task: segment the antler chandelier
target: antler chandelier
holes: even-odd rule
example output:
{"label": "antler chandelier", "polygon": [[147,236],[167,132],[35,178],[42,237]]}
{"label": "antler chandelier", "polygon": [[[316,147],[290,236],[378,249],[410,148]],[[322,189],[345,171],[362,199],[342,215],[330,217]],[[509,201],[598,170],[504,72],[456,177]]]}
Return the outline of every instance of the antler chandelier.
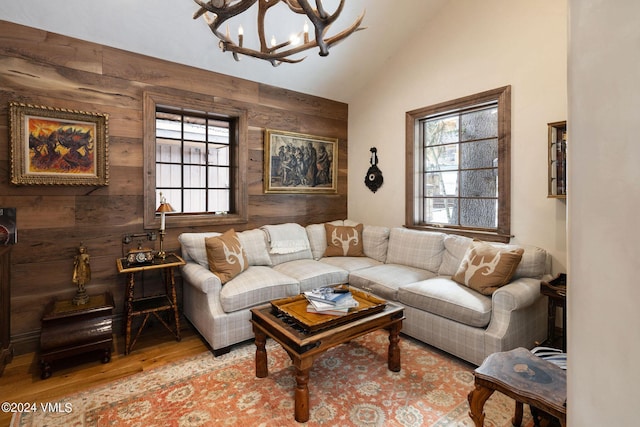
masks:
{"label": "antler chandelier", "polygon": [[[325,11],[321,0],[315,0],[316,8],[312,7],[307,0],[194,0],[200,7],[193,17],[194,20],[202,16],[215,36],[220,39],[219,46],[223,52],[230,51],[235,60],[239,62],[239,55],[245,55],[265,60],[276,66],[283,62],[296,63],[306,59],[302,58],[293,59],[288,57],[318,46],[320,56],[328,56],[330,47],[341,41],[356,31],[364,29],[360,25],[364,17],[364,12],[348,27],[334,36],[327,37],[326,34],[330,27],[339,16],[343,9],[345,0],[341,0],[339,5],[334,13],[330,14]],[[273,35],[268,45],[265,30],[265,17],[268,9],[283,1],[292,12],[306,16],[314,28],[315,38],[310,38],[308,23],[304,23],[303,30],[286,41],[278,43]],[[244,47],[244,31],[242,27],[238,27],[238,42],[234,42],[231,37],[228,24],[224,34],[219,30],[223,23],[232,18],[243,13],[258,2],[257,30],[260,44],[260,50]],[[214,16],[209,16],[209,12]]]}

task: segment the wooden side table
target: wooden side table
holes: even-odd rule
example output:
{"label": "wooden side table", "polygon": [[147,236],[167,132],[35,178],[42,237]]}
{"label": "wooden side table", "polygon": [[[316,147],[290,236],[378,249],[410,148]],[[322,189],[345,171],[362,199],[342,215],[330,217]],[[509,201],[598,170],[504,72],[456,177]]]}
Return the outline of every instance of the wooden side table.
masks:
{"label": "wooden side table", "polygon": [[567,333],[566,310],[567,279],[566,274],[561,274],[549,282],[542,282],[540,290],[541,294],[548,297],[548,333],[546,342],[543,344],[555,347],[556,335],[556,318],[557,308],[561,307],[563,316],[562,329],[562,350],[566,352],[566,339]]}
{"label": "wooden side table", "polygon": [[113,298],[109,292],[99,295],[91,296],[88,303],[81,305],[74,305],[71,300],[54,300],[48,305],[42,318],[42,326],[40,342],[40,358],[41,378],[45,379],[51,377],[51,363],[56,360],[91,351],[101,351],[102,363],[108,363],[111,358],[111,350],[113,341],[112,330],[112,311],[114,307]]}
{"label": "wooden side table", "polygon": [[512,424],[519,427],[522,423],[523,411],[523,404],[527,404],[557,418],[562,426],[566,427],[566,371],[554,364],[534,355],[528,350],[524,348],[517,348],[511,351],[494,353],[488,356],[480,367],[474,371],[475,387],[468,395],[470,410],[469,414],[476,427],[483,427],[485,415],[483,409],[485,402],[496,390],[510,397],[516,401],[516,409]]}
{"label": "wooden side table", "polygon": [[[116,260],[119,273],[126,274],[127,278],[125,297],[125,311],[126,315],[125,336],[125,345],[124,354],[128,355],[136,342],[148,320],[152,314],[160,321],[165,328],[175,336],[176,340],[180,342],[180,325],[175,283],[174,268],[185,264],[184,260],[176,254],[167,254],[166,259],[156,258],[150,263],[141,265],[129,264],[125,258],[120,258]],[[146,296],[135,298],[135,287],[136,273],[141,273],[150,270],[161,270],[164,277],[165,293],[160,295]],[[132,341],[131,330],[133,319],[138,316],[145,316]],[[159,314],[163,312],[172,312],[175,323],[175,331]]]}

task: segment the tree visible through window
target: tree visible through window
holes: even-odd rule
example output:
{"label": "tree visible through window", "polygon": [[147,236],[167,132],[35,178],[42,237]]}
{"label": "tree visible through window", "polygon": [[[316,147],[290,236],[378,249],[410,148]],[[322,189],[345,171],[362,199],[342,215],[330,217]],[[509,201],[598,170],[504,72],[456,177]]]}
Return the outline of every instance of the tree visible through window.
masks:
{"label": "tree visible through window", "polygon": [[509,87],[503,88],[425,108],[407,113],[408,138],[407,142],[408,166],[414,168],[407,173],[407,188],[412,190],[411,194],[407,193],[407,226],[448,229],[454,232],[487,238],[487,234],[492,235],[494,240],[506,240],[509,233],[509,169],[510,120],[509,115]]}

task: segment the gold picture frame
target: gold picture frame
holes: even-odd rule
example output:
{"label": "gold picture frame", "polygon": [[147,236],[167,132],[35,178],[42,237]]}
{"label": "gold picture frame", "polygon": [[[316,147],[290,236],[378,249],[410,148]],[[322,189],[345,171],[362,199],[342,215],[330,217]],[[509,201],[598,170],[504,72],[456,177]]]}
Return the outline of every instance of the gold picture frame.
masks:
{"label": "gold picture frame", "polygon": [[81,185],[108,186],[108,114],[88,112],[11,102],[9,108],[11,147],[11,183],[19,185]]}
{"label": "gold picture frame", "polygon": [[264,179],[264,185],[265,193],[303,193],[336,194],[337,190],[338,139],[270,129],[265,129]]}

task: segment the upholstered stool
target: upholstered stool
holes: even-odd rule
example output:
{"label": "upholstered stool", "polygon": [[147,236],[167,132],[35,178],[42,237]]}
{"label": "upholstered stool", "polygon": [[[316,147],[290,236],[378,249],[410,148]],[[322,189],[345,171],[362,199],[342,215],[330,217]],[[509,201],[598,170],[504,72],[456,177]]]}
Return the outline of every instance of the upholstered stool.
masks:
{"label": "upholstered stool", "polygon": [[483,409],[485,402],[496,390],[516,400],[516,409],[512,424],[520,427],[522,420],[524,403],[545,413],[557,418],[562,426],[566,427],[566,372],[558,366],[533,354],[525,348],[518,348],[510,351],[491,354],[474,372],[475,380],[475,388],[468,395],[470,410],[469,414],[477,427],[483,427],[485,415]]}

